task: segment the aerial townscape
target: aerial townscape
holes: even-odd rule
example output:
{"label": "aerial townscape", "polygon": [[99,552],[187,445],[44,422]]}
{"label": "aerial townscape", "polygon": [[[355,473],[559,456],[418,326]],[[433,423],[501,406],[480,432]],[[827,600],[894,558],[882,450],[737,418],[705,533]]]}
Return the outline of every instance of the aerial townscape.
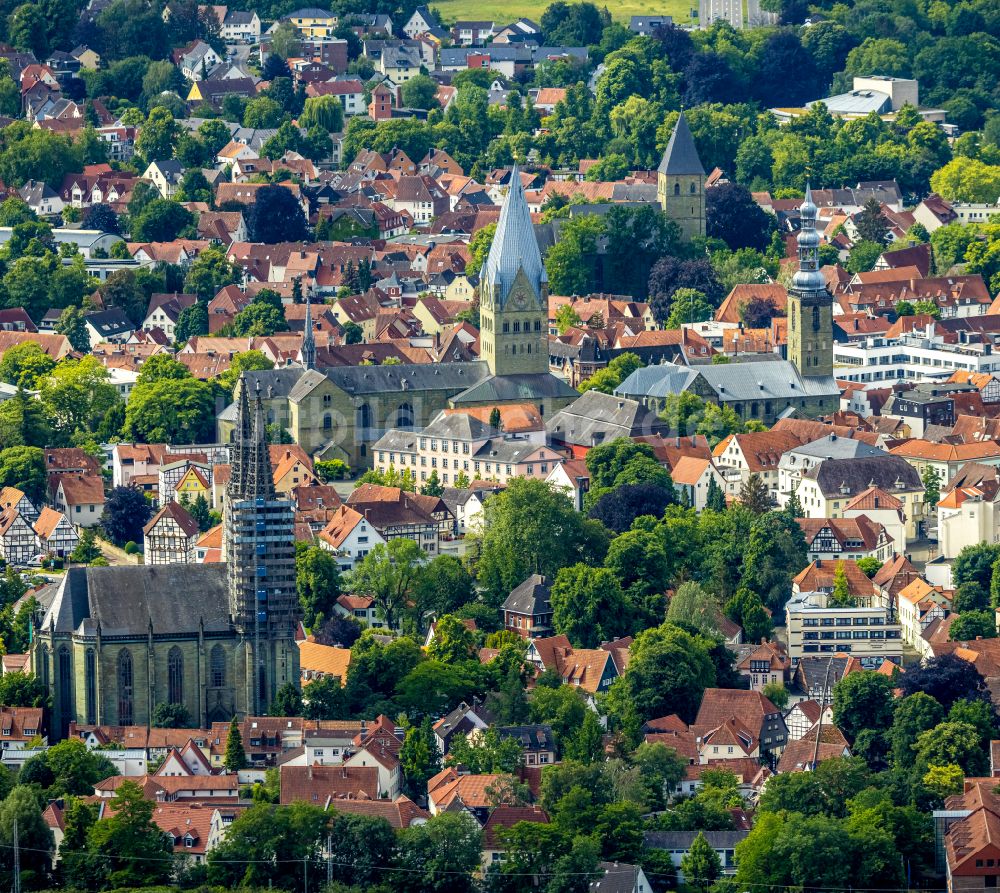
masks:
{"label": "aerial townscape", "polygon": [[273,0],[207,6],[191,0],[7,0],[0,16],[0,893],[916,893],[987,893],[1000,881],[1000,4],[995,0],[551,0],[338,1],[329,9]]}

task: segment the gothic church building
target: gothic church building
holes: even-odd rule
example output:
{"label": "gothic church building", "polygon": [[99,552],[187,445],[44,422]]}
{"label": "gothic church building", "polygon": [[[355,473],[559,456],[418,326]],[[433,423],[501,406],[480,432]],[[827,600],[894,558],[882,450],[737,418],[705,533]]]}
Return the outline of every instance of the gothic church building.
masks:
{"label": "gothic church building", "polygon": [[70,568],[33,638],[31,671],[49,687],[52,707],[50,737],[63,738],[71,721],[88,724],[147,725],[157,704],[182,704],[193,724],[202,727],[237,716],[264,714],[276,691],[286,683],[299,684],[299,654],[294,635],[299,613],[295,576],[292,503],[276,498],[265,433],[266,424],[259,394],[251,404],[245,387],[240,389],[224,530],[225,563]]}

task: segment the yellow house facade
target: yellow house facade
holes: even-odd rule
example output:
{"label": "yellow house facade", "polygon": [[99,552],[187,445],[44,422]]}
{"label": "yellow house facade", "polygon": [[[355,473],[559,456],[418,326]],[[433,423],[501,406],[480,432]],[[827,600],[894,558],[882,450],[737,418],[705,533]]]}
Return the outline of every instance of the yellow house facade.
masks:
{"label": "yellow house facade", "polygon": [[338,25],[338,17],[332,12],[318,8],[304,8],[293,11],[285,18],[306,38],[325,38],[332,37]]}
{"label": "yellow house facade", "polygon": [[185,497],[192,502],[200,495],[207,499],[211,499],[211,489],[207,481],[197,468],[191,467],[183,476],[175,487],[176,499]]}

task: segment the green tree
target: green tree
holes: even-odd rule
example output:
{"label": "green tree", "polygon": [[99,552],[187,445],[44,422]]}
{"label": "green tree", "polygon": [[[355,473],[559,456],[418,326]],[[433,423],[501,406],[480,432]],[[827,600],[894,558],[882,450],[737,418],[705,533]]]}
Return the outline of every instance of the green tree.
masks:
{"label": "green tree", "polygon": [[406,790],[411,797],[421,796],[426,792],[428,780],[441,769],[441,756],[433,730],[430,717],[425,717],[419,725],[411,725],[406,729],[404,741],[399,754],[399,758],[404,776]]}
{"label": "green tree", "polygon": [[596,265],[598,240],[604,235],[605,227],[603,220],[596,215],[584,214],[569,219],[561,229],[559,241],[550,248],[544,260],[552,293],[564,295],[585,295],[595,292],[598,286]]}
{"label": "green tree", "polygon": [[130,395],[125,411],[125,430],[130,438],[139,442],[187,444],[210,442],[214,436],[215,422],[215,402],[212,384],[189,377],[184,379],[161,379],[148,384],[137,384]]}
{"label": "green tree", "polygon": [[681,860],[681,870],[685,876],[687,887],[700,893],[706,893],[719,877],[721,873],[721,863],[718,855],[713,847],[706,839],[703,832],[700,831]]}
{"label": "green tree", "polygon": [[717,597],[703,588],[700,584],[691,581],[680,584],[670,601],[666,616],[667,622],[692,626],[707,636],[716,636],[722,611]]}
{"label": "green tree", "polygon": [[768,683],[762,688],[762,694],[776,706],[779,710],[783,710],[788,702],[789,694],[783,683],[777,681]]}
{"label": "green tree", "polygon": [[949,629],[949,637],[951,641],[967,641],[979,638],[996,638],[997,634],[995,614],[992,610],[970,610],[960,614],[955,617]]}
{"label": "green tree", "polygon": [[101,877],[104,886],[112,889],[127,886],[151,886],[168,883],[173,873],[172,855],[173,851],[172,843],[151,819],[157,804],[146,799],[140,786],[135,781],[127,780],[120,784],[110,802],[113,811],[111,816],[94,824],[88,833],[88,848],[92,854],[101,854],[102,861],[95,861],[95,870]]}
{"label": "green tree", "polygon": [[302,114],[298,118],[299,126],[308,129],[313,126],[318,126],[328,133],[340,133],[343,129],[343,105],[338,96],[307,97]]}
{"label": "green tree", "polygon": [[88,836],[90,829],[97,820],[98,808],[96,804],[87,803],[77,798],[71,798],[65,803],[64,822],[64,834],[61,844],[63,851],[59,861],[60,871],[66,882],[75,889],[87,889],[92,881],[91,860],[87,851]]}
{"label": "green tree", "polygon": [[564,334],[571,327],[579,326],[582,321],[571,304],[564,304],[556,310],[555,321],[559,334]]}
{"label": "green tree", "polygon": [[0,380],[27,390],[32,390],[36,388],[40,379],[49,374],[56,365],[55,361],[37,344],[29,340],[15,345],[5,350],[0,361]]}
{"label": "green tree", "polygon": [[897,701],[894,711],[892,724],[887,734],[891,747],[893,762],[900,766],[907,767],[912,765],[915,758],[914,746],[919,735],[939,724],[944,717],[944,712],[940,704],[931,696],[923,692],[917,692]]}
{"label": "green tree", "polygon": [[171,242],[178,238],[185,230],[189,230],[195,223],[194,215],[178,202],[172,200],[157,198],[152,201],[136,216],[131,217],[131,236],[134,242]]}
{"label": "green tree", "polygon": [[470,259],[466,266],[466,275],[477,275],[488,255],[496,230],[496,223],[490,223],[477,230],[472,236],[468,248]]}
{"label": "green tree", "polygon": [[151,720],[153,726],[159,728],[172,728],[176,729],[191,728],[191,719],[189,711],[183,704],[173,703],[160,703],[155,706]]}
{"label": "green tree", "polygon": [[414,587],[413,595],[416,608],[420,615],[434,614],[438,616],[454,612],[475,599],[474,582],[468,571],[459,559],[451,555],[438,555],[423,566]]}
{"label": "green tree", "polygon": [[884,244],[864,241],[858,241],[852,246],[846,265],[846,269],[853,274],[872,270],[878,258],[884,250]]}
{"label": "green tree", "polygon": [[464,812],[446,812],[433,817],[428,822],[403,829],[398,835],[398,865],[400,869],[399,887],[403,893],[469,893],[473,888],[472,873],[477,867],[481,858],[482,832],[473,818]]}
{"label": "green tree", "polygon": [[284,113],[282,106],[272,98],[265,96],[260,96],[247,102],[244,110],[242,123],[244,127],[260,129],[276,128],[281,124]]}
{"label": "green tree", "polygon": [[170,110],[161,106],[157,106],[151,110],[146,120],[140,129],[135,142],[135,150],[149,162],[167,160],[173,157],[174,149],[181,130]]}
{"label": "green tree", "polygon": [[76,547],[70,556],[70,560],[76,563],[83,564],[89,564],[99,558],[102,553],[96,542],[96,537],[93,528],[85,528],[81,534],[78,543]]}
{"label": "green tree", "polygon": [[487,603],[497,607],[514,588],[534,573],[554,577],[558,569],[582,560],[601,561],[607,551],[607,535],[599,525],[581,517],[565,494],[537,479],[516,478],[509,482],[506,489],[486,502],[483,531],[473,542],[476,575]]}
{"label": "green tree", "polygon": [[383,881],[386,874],[385,867],[392,864],[396,843],[396,836],[390,825],[383,819],[362,815],[338,814],[335,803],[332,810],[334,817],[328,840],[332,843],[331,861],[334,880],[346,885],[376,885]]}
{"label": "green tree", "polygon": [[741,485],[738,498],[740,503],[755,515],[760,515],[771,510],[772,504],[771,497],[767,487],[760,475],[751,473]]}
{"label": "green tree", "polygon": [[0,679],[0,703],[6,706],[17,707],[40,707],[47,706],[48,700],[48,689],[40,679],[28,674],[14,671],[4,674]]}
{"label": "green tree", "polygon": [[287,682],[278,689],[270,706],[270,715],[281,717],[292,717],[301,715],[303,706],[301,693],[298,686],[291,682]]}
{"label": "green tree", "polygon": [[701,292],[695,289],[685,287],[677,289],[672,296],[670,313],[664,325],[665,329],[680,329],[683,324],[700,322],[711,319],[714,313],[714,308]]}
{"label": "green tree", "polygon": [[404,82],[401,92],[404,106],[408,108],[412,108],[429,110],[440,106],[436,97],[438,86],[437,82],[427,75],[418,75]]}
{"label": "green tree", "polygon": [[935,508],[940,498],[940,480],[936,471],[931,465],[925,467],[921,477],[924,488],[924,500],[931,508]]}
{"label": "green tree", "polygon": [[957,588],[968,582],[976,582],[985,588],[992,586],[993,569],[994,565],[1000,558],[1000,546],[987,543],[980,543],[963,548],[956,557],[953,569],[953,581]]}
{"label": "green tree", "polygon": [[91,347],[89,334],[83,312],[79,307],[71,306],[63,310],[56,325],[56,332],[66,336],[74,350],[80,353],[89,353]]}
{"label": "green tree", "polygon": [[445,614],[434,623],[434,637],[427,649],[428,655],[432,658],[447,664],[454,664],[473,659],[477,652],[476,638],[470,628],[453,614]]}
{"label": "green tree", "polygon": [[851,741],[864,729],[887,730],[891,723],[893,715],[892,696],[892,684],[888,677],[871,671],[863,671],[846,675],[834,686],[833,699],[834,722]]}
{"label": "green tree", "polygon": [[884,245],[888,234],[888,225],[881,211],[881,205],[877,199],[873,197],[866,202],[861,212],[855,217],[855,223],[860,239],[864,241]]}
{"label": "green tree", "polygon": [[490,774],[494,773],[507,774],[514,773],[522,763],[523,755],[520,744],[514,737],[502,735],[494,726],[474,736],[457,735],[452,740],[446,760],[448,765],[465,767],[474,774]]}
{"label": "green tree", "polygon": [[629,618],[620,584],[611,570],[604,568],[595,568],[579,563],[559,570],[553,583],[550,597],[553,614],[553,626],[557,632],[567,636],[575,647],[590,648],[598,647],[602,641],[613,639],[627,631]]}
{"label": "green tree", "polygon": [[380,617],[391,630],[396,628],[411,594],[423,560],[423,553],[417,543],[407,538],[392,538],[387,543],[375,545],[355,568],[350,577],[349,585],[354,592],[370,596],[373,600]]}
{"label": "green tree", "polygon": [[642,722],[650,718],[676,713],[687,721],[693,721],[705,689],[716,684],[715,668],[709,654],[710,643],[701,636],[693,636],[669,622],[658,627],[640,632],[630,647],[630,661],[627,671],[612,684],[608,697],[608,711],[632,735],[636,735]]}
{"label": "green tree", "polygon": [[337,598],[341,592],[339,568],[336,560],[332,553],[322,548],[304,543],[296,543],[296,585],[305,625],[310,628],[318,625],[323,618],[329,618]]}
{"label": "green tree", "polygon": [[14,487],[23,491],[33,504],[39,504],[44,497],[47,487],[47,478],[43,451],[38,447],[14,446],[0,451],[0,487]]}
{"label": "green tree", "polygon": [[0,442],[15,446],[44,447],[52,442],[52,428],[40,401],[27,396],[23,389],[18,389],[14,396],[0,404]]}
{"label": "green tree", "polygon": [[982,776],[988,771],[988,756],[982,745],[979,733],[975,726],[965,722],[955,721],[944,721],[928,731],[920,733],[914,746],[917,757],[917,764],[924,772],[932,766],[942,766],[953,764],[960,766],[966,776]]}
{"label": "green tree", "polygon": [[223,764],[227,771],[234,773],[247,767],[247,759],[242,740],[240,728],[235,716],[231,720],[227,736]]}
{"label": "green tree", "polygon": [[[325,845],[335,816],[324,812],[321,806],[300,802],[279,808],[267,802],[261,802],[244,812],[230,825],[224,841],[210,853],[208,861],[208,883],[233,888],[243,885],[291,890],[308,889],[308,880],[322,877],[321,847]],[[356,836],[347,835],[352,843],[356,844]],[[358,852],[357,857],[362,862],[365,856]]]}
{"label": "green tree", "polygon": [[17,828],[21,876],[19,880],[22,889],[44,889],[48,886],[51,869],[51,859],[54,848],[53,834],[42,817],[42,811],[37,794],[28,785],[18,785],[0,804],[0,883],[8,884],[13,888],[14,853],[13,848],[15,823]]}
{"label": "green tree", "polygon": [[961,767],[955,764],[948,764],[941,766],[930,765],[921,780],[924,786],[943,800],[949,796],[962,794],[964,785],[964,773]]}
{"label": "green tree", "polygon": [[855,605],[856,601],[852,595],[843,562],[838,562],[837,566],[834,573],[834,584],[832,593],[829,600],[832,605],[838,607],[850,607]]}
{"label": "green tree", "polygon": [[234,264],[230,262],[224,249],[220,246],[209,246],[200,253],[191,264],[184,281],[184,290],[197,294],[201,301],[208,302],[225,286],[237,283],[241,276]]}

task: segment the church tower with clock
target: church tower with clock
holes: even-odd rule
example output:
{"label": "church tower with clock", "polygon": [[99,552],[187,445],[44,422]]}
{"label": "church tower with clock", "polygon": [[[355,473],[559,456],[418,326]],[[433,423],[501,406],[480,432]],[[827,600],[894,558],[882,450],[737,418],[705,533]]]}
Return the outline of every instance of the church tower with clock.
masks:
{"label": "church tower with clock", "polygon": [[481,327],[481,356],[494,376],[548,374],[548,291],[547,276],[535,235],[516,163],[511,170],[510,187],[500,215],[492,246],[482,268],[479,288]]}
{"label": "church tower with clock", "polygon": [[817,208],[812,199],[810,187],[807,183],[804,201],[800,208],[800,230],[797,237],[799,268],[794,275],[792,285],[788,292],[788,358],[804,379],[830,379],[833,375],[833,323],[832,316],[833,300],[820,269],[819,253],[820,237],[816,230]]}

